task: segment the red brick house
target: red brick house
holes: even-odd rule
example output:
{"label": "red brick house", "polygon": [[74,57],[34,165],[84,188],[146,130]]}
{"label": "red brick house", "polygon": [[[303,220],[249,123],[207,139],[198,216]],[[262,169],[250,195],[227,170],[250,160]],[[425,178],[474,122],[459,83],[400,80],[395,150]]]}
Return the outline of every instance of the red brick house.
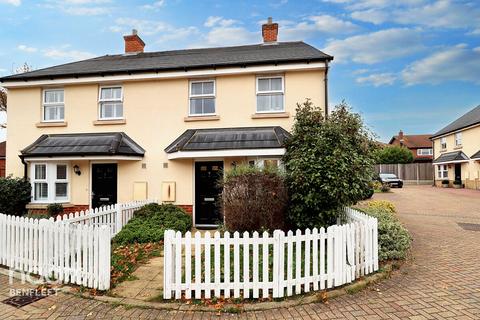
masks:
{"label": "red brick house", "polygon": [[433,157],[432,142],[429,138],[432,134],[416,135],[405,135],[401,129],[398,135],[393,136],[389,142],[390,145],[396,145],[403,146],[409,149],[412,153],[414,158],[414,162],[432,162]]}
{"label": "red brick house", "polygon": [[0,143],[0,177],[5,177],[5,168],[6,150],[6,141]]}

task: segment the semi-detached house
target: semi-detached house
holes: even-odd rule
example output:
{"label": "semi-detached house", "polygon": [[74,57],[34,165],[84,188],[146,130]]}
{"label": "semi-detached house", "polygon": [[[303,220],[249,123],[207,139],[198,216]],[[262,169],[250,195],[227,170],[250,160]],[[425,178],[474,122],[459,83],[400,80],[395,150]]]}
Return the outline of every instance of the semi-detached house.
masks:
{"label": "semi-detached house", "polygon": [[155,52],[144,52],[144,43],[135,30],[125,37],[125,53],[94,58],[2,78],[0,84],[8,89],[8,119],[9,123],[6,168],[7,174],[29,177],[32,185],[32,201],[28,206],[31,211],[44,210],[49,203],[62,203],[68,211],[97,207],[114,203],[153,198],[178,205],[193,213],[195,225],[215,225],[219,220],[217,179],[223,170],[242,163],[278,165],[285,151],[284,143],[292,127],[296,105],[308,99],[327,112],[327,78],[328,64],[332,57],[303,42],[277,42],[278,25],[270,20],[262,26],[263,43],[254,45]]}

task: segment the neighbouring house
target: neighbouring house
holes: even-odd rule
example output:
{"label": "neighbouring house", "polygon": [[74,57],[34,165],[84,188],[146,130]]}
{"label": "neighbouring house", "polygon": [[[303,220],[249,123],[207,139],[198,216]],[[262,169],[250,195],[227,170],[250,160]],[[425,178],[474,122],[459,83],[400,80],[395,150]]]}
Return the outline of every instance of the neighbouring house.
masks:
{"label": "neighbouring house", "polygon": [[5,172],[6,152],[6,141],[2,142],[0,142],[0,177],[4,177],[6,176]]}
{"label": "neighbouring house", "polygon": [[480,105],[479,105],[434,134],[430,139],[433,141],[434,149],[435,182],[437,186],[440,186],[443,180],[448,180],[451,186],[455,180],[461,185],[471,189],[480,189],[480,183],[479,179],[480,169]]}
{"label": "neighbouring house", "polygon": [[60,202],[69,210],[93,208],[120,202],[151,198],[181,206],[193,215],[195,225],[216,225],[221,214],[218,204],[219,190],[215,181],[223,170],[240,163],[278,164],[285,151],[284,144],[294,121],[296,104],[309,99],[327,113],[327,73],[332,57],[303,42],[277,42],[278,25],[270,20],[262,26],[263,44],[156,52],[144,52],[145,44],[135,30],[125,37],[125,53],[105,56],[0,78],[1,85],[9,89],[8,112],[9,125],[6,169],[8,174],[28,177],[32,184],[32,202],[28,205],[31,211],[44,210],[48,203]]}
{"label": "neighbouring house", "polygon": [[409,149],[412,153],[414,161],[412,162],[431,162],[433,158],[432,140],[430,140],[431,134],[413,135],[405,135],[401,129],[398,134],[392,137],[389,142],[389,145],[396,145],[405,147]]}

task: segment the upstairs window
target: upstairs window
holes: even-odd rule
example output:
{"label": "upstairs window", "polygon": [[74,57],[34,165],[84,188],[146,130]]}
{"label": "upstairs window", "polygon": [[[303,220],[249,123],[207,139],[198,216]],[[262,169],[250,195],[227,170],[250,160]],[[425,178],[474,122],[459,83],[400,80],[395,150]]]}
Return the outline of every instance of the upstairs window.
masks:
{"label": "upstairs window", "polygon": [[257,104],[256,113],[273,113],[284,112],[284,79],[281,75],[276,77],[258,77],[257,80],[256,92],[257,98]]}
{"label": "upstairs window", "polygon": [[189,115],[194,116],[215,115],[216,112],[215,107],[215,80],[208,80],[206,81],[190,81],[189,106]]}
{"label": "upstairs window", "polygon": [[47,203],[62,202],[67,202],[69,198],[68,193],[69,188],[68,173],[68,167],[66,164],[58,163],[36,163],[32,165],[31,170],[33,198],[33,202]]}
{"label": "upstairs window", "polygon": [[460,132],[456,133],[455,134],[455,146],[462,146],[462,133]]}
{"label": "upstairs window", "polygon": [[441,149],[446,149],[447,147],[447,141],[446,137],[443,137],[440,139]]}
{"label": "upstairs window", "polygon": [[42,122],[59,122],[64,121],[64,89],[48,89],[43,91],[43,117]]}
{"label": "upstairs window", "polygon": [[422,156],[428,156],[433,154],[433,152],[431,148],[426,148],[422,149],[417,149],[417,155]]}
{"label": "upstairs window", "polygon": [[114,87],[101,87],[99,97],[99,120],[108,120],[123,119],[123,92],[122,87],[116,86]]}

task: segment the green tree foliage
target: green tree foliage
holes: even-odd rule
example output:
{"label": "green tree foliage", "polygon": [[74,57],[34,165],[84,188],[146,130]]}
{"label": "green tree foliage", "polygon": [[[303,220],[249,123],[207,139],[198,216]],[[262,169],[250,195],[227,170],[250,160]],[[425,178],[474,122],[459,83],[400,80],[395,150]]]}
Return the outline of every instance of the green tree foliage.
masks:
{"label": "green tree foliage", "polygon": [[381,149],[378,149],[375,153],[376,160],[377,164],[396,164],[411,163],[413,160],[413,156],[412,152],[408,149],[401,146],[394,145],[390,146],[387,146]]}
{"label": "green tree foliage", "polygon": [[374,152],[376,145],[370,132],[366,129],[360,116],[351,112],[345,101],[335,107],[328,119],[324,119],[322,111],[308,100],[302,104],[297,104],[297,110],[292,137],[287,141],[286,152],[284,158],[290,202],[288,217],[291,223],[297,227],[316,227],[334,224],[342,207],[351,205],[364,198],[373,176]]}
{"label": "green tree foliage", "polygon": [[19,178],[5,177],[7,178],[0,178],[0,213],[17,216],[23,216],[26,212],[26,205],[30,202],[31,198],[31,187],[30,183],[26,180]]}

